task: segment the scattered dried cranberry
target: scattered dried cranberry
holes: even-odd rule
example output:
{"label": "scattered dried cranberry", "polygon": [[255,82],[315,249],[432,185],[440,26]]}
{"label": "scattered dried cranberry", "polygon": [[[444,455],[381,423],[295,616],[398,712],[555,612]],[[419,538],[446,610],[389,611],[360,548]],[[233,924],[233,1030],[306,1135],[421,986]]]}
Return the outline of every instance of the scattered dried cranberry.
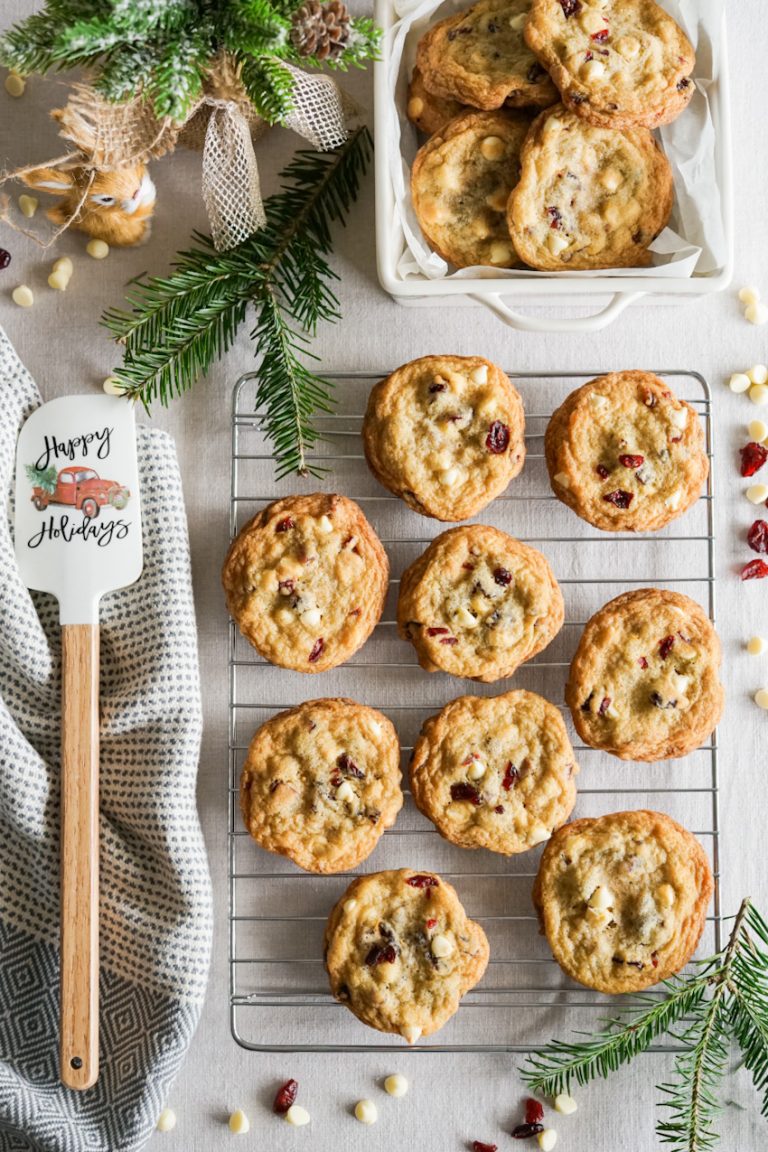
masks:
{"label": "scattered dried cranberry", "polygon": [[435,928],[437,924],[437,919],[431,918],[426,921],[426,929],[431,930]]}
{"label": "scattered dried cranberry", "polygon": [[427,635],[431,637],[441,635],[447,634],[450,630],[446,627],[440,626],[435,626],[427,628]]}
{"label": "scattered dried cranberry", "polygon": [[412,887],[420,889],[425,889],[439,886],[439,882],[437,878],[431,875],[423,874],[419,874],[406,878],[405,883]]}
{"label": "scattered dried cranberry", "polygon": [[665,660],[671,651],[675,641],[675,637],[672,635],[668,635],[659,642],[659,654],[661,659]]}
{"label": "scattered dried cranberry", "polygon": [[560,3],[566,18],[567,19],[579,12],[582,6],[581,0],[560,0]]}
{"label": "scattered dried cranberry", "polygon": [[502,786],[504,790],[509,791],[516,784],[520,777],[520,773],[510,760],[507,764],[504,777],[502,781]]}
{"label": "scattered dried cranberry", "polygon": [[605,715],[611,704],[613,698],[606,696],[602,698],[598,711],[598,715],[601,716]]}
{"label": "scattered dried cranberry", "polygon": [[475,565],[468,562],[462,564],[462,570],[474,571]]}
{"label": "scattered dried cranberry", "polygon": [[497,1152],[497,1145],[485,1143],[477,1140],[472,1141],[472,1152]]}
{"label": "scattered dried cranberry", "polygon": [[561,228],[562,220],[562,215],[559,209],[555,206],[549,206],[546,210],[550,223],[550,228],[557,230]]}
{"label": "scattered dried cranberry", "polygon": [[494,569],[493,576],[494,582],[503,587],[509,586],[513,578],[512,573],[504,567],[499,567]]}
{"label": "scattered dried cranberry", "polygon": [[502,454],[508,449],[510,437],[509,429],[506,425],[499,421],[493,421],[490,426],[489,430],[485,443],[487,450],[493,454]]}
{"label": "scattered dried cranberry", "polygon": [[276,526],[275,531],[279,533],[285,532],[294,528],[295,524],[294,520],[290,517],[285,517],[278,522]]}
{"label": "scattered dried cranberry", "polygon": [[591,37],[592,41],[600,43],[604,43],[608,39],[609,33],[609,28],[604,28],[595,33]]}
{"label": "scattered dried cranberry", "polygon": [[446,385],[442,383],[436,383],[431,385],[429,389],[429,393],[438,393],[442,392],[446,390]]}
{"label": "scattered dried cranberry", "polygon": [[642,655],[638,660],[638,664],[642,669],[646,670],[649,666],[647,658]]}
{"label": "scattered dried cranberry", "polygon": [[599,464],[596,469],[597,473],[602,479],[606,479],[610,474],[609,470],[604,464]]}
{"label": "scattered dried cranberry", "polygon": [[659,963],[658,957],[658,953],[654,951],[651,955],[651,960],[653,968],[657,968]]}
{"label": "scattered dried cranberry", "polygon": [[762,468],[768,458],[768,448],[761,444],[754,442],[750,442],[745,447],[740,450],[741,458],[741,473],[742,477],[751,477]]}
{"label": "scattered dried cranberry", "polygon": [[283,595],[288,597],[294,589],[295,585],[292,579],[289,578],[278,582],[278,590]]}
{"label": "scattered dried cranberry", "polygon": [[758,553],[764,554],[768,553],[768,522],[761,520],[756,520],[749,530],[747,537],[748,543],[751,549]]}
{"label": "scattered dried cranberry", "polygon": [[689,78],[682,78],[677,84],[677,90],[682,91],[686,90],[689,86],[691,82]]}
{"label": "scattered dried cranberry", "polygon": [[337,760],[337,764],[342,773],[346,776],[352,777],[356,779],[364,779],[364,773],[346,753],[341,753]]}
{"label": "scattered dried cranberry", "polygon": [[11,255],[8,251],[3,248],[0,248],[0,270],[3,270],[9,266],[11,262]]}
{"label": "scattered dried cranberry", "polygon": [[451,646],[457,644],[458,642],[457,638],[452,636],[446,636],[440,639],[440,644],[445,645]]}
{"label": "scattered dried cranberry", "polygon": [[324,639],[319,637],[310,651],[308,659],[310,663],[316,662],[319,658],[324,648]]}
{"label": "scattered dried cranberry", "polygon": [[544,1125],[541,1123],[525,1123],[516,1126],[512,1131],[511,1135],[515,1139],[525,1139],[536,1136],[544,1130]]}
{"label": "scattered dried cranberry", "polygon": [[283,1115],[287,1112],[294,1103],[297,1097],[299,1087],[298,1082],[294,1079],[288,1079],[278,1090],[275,1097],[273,1105],[273,1110],[276,1114]]}
{"label": "scattered dried cranberry", "polygon": [[525,1104],[525,1122],[529,1124],[540,1123],[544,1117],[544,1107],[539,1101],[533,1098],[527,1098]]}
{"label": "scattered dried cranberry", "polygon": [[450,791],[451,799],[455,801],[465,800],[470,802],[475,806],[480,806],[481,802],[481,797],[479,791],[471,784],[464,782],[460,782],[452,785]]}
{"label": "scattered dried cranberry", "polygon": [[645,458],[641,455],[635,455],[625,454],[619,456],[619,461],[622,466],[631,469],[636,469],[642,466]]}
{"label": "scattered dried cranberry", "polygon": [[368,953],[365,959],[365,965],[368,967],[374,967],[385,962],[391,964],[395,962],[397,958],[397,949],[392,943],[385,945],[374,945]]}
{"label": "scattered dried cranberry", "polygon": [[494,809],[494,813],[497,814],[503,814],[504,810],[504,809],[503,805],[497,805]]}
{"label": "scattered dried cranberry", "polygon": [[616,490],[603,496],[604,500],[613,504],[618,508],[623,510],[629,508],[633,498],[633,494],[622,490]]}
{"label": "scattered dried cranberry", "polygon": [[768,574],[768,564],[759,558],[746,564],[741,573],[741,581],[765,578]]}

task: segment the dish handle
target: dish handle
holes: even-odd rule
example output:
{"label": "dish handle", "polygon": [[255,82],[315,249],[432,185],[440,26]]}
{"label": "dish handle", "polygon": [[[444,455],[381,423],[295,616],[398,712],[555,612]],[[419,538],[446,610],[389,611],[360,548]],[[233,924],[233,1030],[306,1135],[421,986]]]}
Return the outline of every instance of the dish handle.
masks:
{"label": "dish handle", "polygon": [[470,298],[490,309],[496,315],[509,326],[520,331],[547,333],[567,332],[584,333],[597,332],[607,327],[630,305],[643,297],[645,292],[616,292],[603,310],[588,316],[572,318],[539,318],[525,315],[510,308],[504,301],[500,294],[470,294]]}

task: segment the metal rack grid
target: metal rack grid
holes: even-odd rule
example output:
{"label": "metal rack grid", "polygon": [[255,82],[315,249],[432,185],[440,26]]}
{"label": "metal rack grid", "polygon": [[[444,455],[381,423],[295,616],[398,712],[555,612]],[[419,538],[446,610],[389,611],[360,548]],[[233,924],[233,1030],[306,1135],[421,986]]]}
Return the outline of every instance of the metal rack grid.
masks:
{"label": "metal rack grid", "polygon": [[[327,374],[335,385],[339,408],[319,421],[326,439],[313,454],[313,462],[332,470],[320,480],[289,479],[274,485],[274,464],[256,412],[256,372],[241,377],[234,390],[232,426],[231,534],[276,496],[315,490],[338,491],[358,500],[386,547],[392,567],[392,586],[382,620],[365,646],[345,665],[315,678],[270,666],[229,624],[229,980],[231,1032],[240,1046],[257,1051],[356,1051],[529,1052],[552,1034],[580,1027],[621,1003],[574,984],[558,968],[537,928],[529,897],[541,849],[508,858],[484,851],[467,851],[445,842],[414,806],[407,792],[407,760],[423,720],[461,693],[494,695],[511,687],[509,680],[486,686],[419,669],[411,646],[396,637],[395,605],[400,573],[446,525],[419,516],[379,486],[367,470],[359,438],[361,417],[370,387],[388,372]],[[406,801],[395,827],[387,831],[358,872],[400,867],[433,868],[455,884],[469,915],[484,925],[491,944],[491,960],[483,982],[463,999],[461,1010],[439,1033],[414,1047],[366,1028],[330,996],[322,962],[322,933],[328,912],[350,882],[351,874],[313,876],[254,844],[243,827],[238,804],[239,775],[252,734],[269,716],[309,698],[351,695],[391,716],[402,744]],[[714,493],[712,470],[702,499],[680,519],[654,535],[599,533],[579,519],[551,495],[543,456],[543,433],[551,412],[572,390],[600,373],[510,373],[525,403],[527,456],[524,472],[478,517],[545,551],[567,600],[565,626],[546,650],[516,672],[513,682],[561,702],[567,668],[582,628],[597,607],[630,586],[675,587],[700,601],[715,622]],[[643,807],[663,809],[695,832],[707,849],[715,877],[714,901],[699,951],[704,956],[721,947],[717,735],[685,759],[656,764],[629,764],[577,742],[564,709],[581,768],[576,816]],[[712,397],[706,380],[694,371],[661,371],[677,392],[697,409],[704,425],[708,455],[713,459]],[[680,1045],[668,1041],[652,1051],[678,1051]]]}

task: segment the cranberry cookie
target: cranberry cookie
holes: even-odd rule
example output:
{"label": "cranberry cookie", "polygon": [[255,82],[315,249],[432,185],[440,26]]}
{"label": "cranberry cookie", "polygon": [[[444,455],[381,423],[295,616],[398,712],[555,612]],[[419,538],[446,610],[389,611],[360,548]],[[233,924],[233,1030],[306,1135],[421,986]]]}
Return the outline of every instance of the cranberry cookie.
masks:
{"label": "cranberry cookie", "polygon": [[338,698],[309,701],[273,717],[258,729],[249,747],[240,782],[240,801],[244,824],[253,838],[265,849],[286,856],[308,872],[332,873],[354,868],[371,853],[385,829],[393,825],[402,803],[399,743],[392,723],[381,713],[351,700]]}
{"label": "cranberry cookie", "polygon": [[575,804],[577,764],[560,710],[535,693],[516,689],[494,698],[465,696],[450,702],[439,714],[426,720],[416,744],[410,769],[411,791],[416,805],[446,839],[464,848],[484,848],[506,855],[521,853],[544,841],[567,820]]}
{"label": "cranberry cookie", "polygon": [[510,234],[520,258],[531,267],[544,271],[601,269],[615,267],[647,266],[652,258],[647,248],[668,223],[673,203],[673,181],[670,165],[650,131],[642,127],[623,131],[591,125],[560,105],[541,114],[534,122],[522,150],[520,180],[509,199],[507,215]]}
{"label": "cranberry cookie", "polygon": [[687,107],[695,88],[690,76],[695,64],[694,49],[679,26],[654,0],[600,0],[599,4],[580,0],[533,0],[530,17],[523,32],[526,42],[550,73],[566,106],[581,117],[598,126],[621,128],[641,127],[652,128],[671,122]]}
{"label": "cranberry cookie", "polygon": [[387,591],[389,566],[383,547],[358,505],[341,495],[317,494],[287,497],[270,504],[245,525],[231,545],[224,564],[222,576],[228,609],[244,636],[271,664],[309,673],[321,672],[345,662],[368,638],[382,614]]}
{"label": "cranberry cookie", "polygon": [[449,121],[467,110],[465,105],[449,97],[439,96],[427,90],[418,67],[414,67],[408,90],[408,99],[406,110],[408,118],[419,131],[429,136],[438,131]]}
{"label": "cranberry cookie", "polygon": [[411,1044],[441,1028],[458,1009],[462,996],[481,980],[489,959],[488,941],[481,927],[468,918],[453,887],[435,874],[401,869],[357,877],[331,912],[325,935],[325,961],[333,995],[364,1023],[380,1031],[399,1034]]}
{"label": "cranberry cookie", "polygon": [[488,683],[512,675],[516,668],[546,647],[561,628],[564,616],[563,596],[544,555],[492,526],[475,525],[450,529],[434,539],[424,553],[402,575],[397,611],[398,634],[414,644],[420,665],[428,671],[442,671]]}
{"label": "cranberry cookie", "polygon": [[677,398],[666,383],[650,372],[624,371],[600,377],[575,390],[553,414],[545,434],[545,456],[554,495],[592,525],[606,531],[655,531],[686,512],[697,500],[710,471],[703,430],[696,409]]}
{"label": "cranberry cookie", "polygon": [[506,215],[507,202],[520,174],[520,152],[528,130],[528,120],[519,114],[503,112],[468,112],[448,122],[424,144],[415,157],[411,172],[411,193],[415,212],[427,241],[442,258],[458,267],[481,265],[511,267],[519,262],[509,236]]}
{"label": "cranberry cookie", "polygon": [[377,479],[416,511],[439,520],[456,521],[472,517],[494,499],[522,469],[525,456],[523,407],[520,395],[502,370],[481,357],[426,356],[400,367],[371,390],[363,426],[363,438],[366,460]]}
{"label": "cranberry cookie", "polygon": [[529,0],[481,0],[468,9],[441,21],[428,30],[420,40],[417,51],[417,62],[425,87],[434,94],[449,97],[479,109],[492,110],[503,106],[531,106],[546,107],[557,100],[557,90],[549,76],[525,42],[523,32],[531,5]]}
{"label": "cranberry cookie", "polygon": [[591,747],[603,749],[625,760],[656,761],[682,756],[696,749],[712,732],[721,718],[725,694],[717,676],[722,658],[720,640],[701,606],[682,594],[654,589],[644,589],[623,594],[608,603],[588,621],[572,661],[565,694],[578,735]]}
{"label": "cranberry cookie", "polygon": [[712,874],[704,850],[692,834],[663,813],[643,810],[610,814],[596,819],[579,819],[557,831],[544,849],[533,891],[533,902],[555,959],[569,977],[597,991],[616,994],[640,991],[679,972],[691,958],[701,936],[713,887]]}

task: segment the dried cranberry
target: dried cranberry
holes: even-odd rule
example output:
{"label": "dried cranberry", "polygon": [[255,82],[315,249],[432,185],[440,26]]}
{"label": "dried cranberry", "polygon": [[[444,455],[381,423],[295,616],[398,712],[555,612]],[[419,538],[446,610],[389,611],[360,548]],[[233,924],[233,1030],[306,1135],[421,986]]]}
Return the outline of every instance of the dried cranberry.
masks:
{"label": "dried cranberry", "polygon": [[539,1101],[533,1098],[527,1098],[525,1104],[525,1122],[529,1124],[540,1123],[544,1117],[544,1107]]}
{"label": "dried cranberry", "polygon": [[316,662],[319,658],[324,648],[324,639],[319,637],[313,646],[309,654],[308,661],[312,663]]}
{"label": "dried cranberry", "polygon": [[609,470],[604,464],[599,464],[596,469],[597,474],[603,479],[607,479],[610,474]]}
{"label": "dried cranberry", "polygon": [[500,566],[493,570],[493,578],[495,583],[503,587],[509,586],[513,578],[512,573],[505,568]]}
{"label": "dried cranberry", "polygon": [[283,1115],[287,1112],[294,1103],[297,1097],[299,1087],[298,1082],[294,1079],[288,1079],[278,1090],[274,1099],[273,1110],[276,1114]]}
{"label": "dried cranberry", "polygon": [[751,477],[762,468],[768,459],[768,448],[761,444],[754,442],[750,442],[745,447],[740,450],[741,458],[741,473],[742,477]]}
{"label": "dried cranberry", "polygon": [[342,773],[346,776],[352,777],[356,779],[364,779],[364,773],[346,753],[341,753],[337,760],[337,764]]}
{"label": "dried cranberry", "polygon": [[281,594],[287,596],[294,590],[295,585],[292,579],[289,578],[278,582],[278,589]]}
{"label": "dried cranberry", "polygon": [[657,968],[659,964],[658,953],[654,951],[651,955],[651,960],[653,968]]}
{"label": "dried cranberry", "polygon": [[625,454],[619,456],[619,461],[622,466],[631,469],[636,469],[642,466],[644,462],[644,456],[640,455],[633,455]]}
{"label": "dried cranberry", "polygon": [[665,660],[671,651],[675,641],[675,637],[672,635],[668,635],[659,642],[659,654],[661,659]]}
{"label": "dried cranberry", "polygon": [[589,62],[593,60],[595,55],[589,50],[585,52],[584,59],[585,62]]}
{"label": "dried cranberry", "polygon": [[455,801],[469,801],[475,806],[480,806],[481,802],[481,797],[479,791],[471,784],[464,782],[460,782],[452,785],[450,791],[451,799]]}
{"label": "dried cranberry", "polygon": [[525,1123],[516,1126],[512,1131],[511,1135],[515,1139],[525,1139],[536,1136],[544,1130],[544,1125],[541,1123]]}
{"label": "dried cranberry", "polygon": [[503,805],[497,805],[494,809],[494,813],[497,814],[503,814],[504,810],[504,809]]}
{"label": "dried cranberry", "polygon": [[11,262],[11,255],[8,251],[3,248],[0,248],[0,270],[3,270],[9,266]]}
{"label": "dried cranberry", "polygon": [[431,930],[435,928],[437,924],[437,919],[431,918],[426,921],[426,929]]}
{"label": "dried cranberry", "polygon": [[649,408],[655,408],[657,401],[657,399],[654,393],[650,392],[646,392],[643,398],[644,404]]}
{"label": "dried cranberry", "polygon": [[427,635],[431,637],[441,635],[447,634],[450,630],[446,627],[440,626],[435,626],[427,628]]}
{"label": "dried cranberry", "polygon": [[582,5],[580,0],[560,0],[560,3],[566,18],[567,19],[576,14],[581,10]]}
{"label": "dried cranberry", "polygon": [[629,508],[633,498],[633,494],[623,490],[616,490],[603,496],[604,500],[611,503],[618,508],[623,510]]}
{"label": "dried cranberry", "polygon": [[608,39],[609,33],[609,28],[604,28],[591,35],[591,40],[600,43],[604,43]]}
{"label": "dried cranberry", "polygon": [[419,874],[406,878],[405,883],[412,887],[420,889],[425,889],[439,886],[439,882],[437,878],[431,875],[423,874]]}
{"label": "dried cranberry", "polygon": [[638,660],[638,664],[642,669],[646,670],[649,666],[647,658],[642,655]]}
{"label": "dried cranberry", "polygon": [[761,520],[756,520],[751,527],[747,535],[747,540],[751,549],[758,553],[764,554],[768,553],[768,522]]}
{"label": "dried cranberry", "polygon": [[462,564],[462,570],[474,571],[475,565],[471,563],[466,562]]}
{"label": "dried cranberry", "polygon": [[677,91],[685,91],[689,86],[691,82],[689,78],[682,78],[677,84]]}
{"label": "dried cranberry", "polygon": [[471,1146],[473,1152],[497,1152],[497,1145],[485,1143],[474,1139]]}
{"label": "dried cranberry", "polygon": [[516,784],[520,777],[520,773],[510,760],[507,764],[504,777],[502,781],[502,786],[504,790],[509,791]]}
{"label": "dried cranberry", "polygon": [[546,211],[550,221],[550,229],[560,229],[562,221],[562,214],[556,206],[551,206],[546,208]]}
{"label": "dried cranberry", "polygon": [[488,434],[485,441],[486,449],[493,454],[501,454],[505,452],[509,445],[510,436],[508,426],[499,421],[493,421],[490,426]]}
{"label": "dried cranberry", "polygon": [[605,715],[611,704],[613,698],[606,696],[602,698],[598,711],[598,715],[601,716]]}
{"label": "dried cranberry", "polygon": [[285,517],[278,522],[276,526],[275,531],[279,533],[285,532],[294,528],[295,524],[294,520],[290,517]]}
{"label": "dried cranberry", "polygon": [[439,644],[451,646],[457,644],[458,642],[457,638],[452,636],[445,636],[439,640]]}
{"label": "dried cranberry", "polygon": [[442,392],[446,390],[446,385],[442,383],[436,383],[431,385],[429,389],[429,393],[438,393]]}
{"label": "dried cranberry", "polygon": [[764,561],[760,559],[756,559],[745,565],[741,573],[741,581],[765,578],[768,574],[768,564]]}
{"label": "dried cranberry", "polygon": [[365,959],[365,965],[368,967],[374,967],[385,962],[391,964],[395,962],[397,958],[397,949],[392,943],[385,945],[374,945],[368,953]]}

